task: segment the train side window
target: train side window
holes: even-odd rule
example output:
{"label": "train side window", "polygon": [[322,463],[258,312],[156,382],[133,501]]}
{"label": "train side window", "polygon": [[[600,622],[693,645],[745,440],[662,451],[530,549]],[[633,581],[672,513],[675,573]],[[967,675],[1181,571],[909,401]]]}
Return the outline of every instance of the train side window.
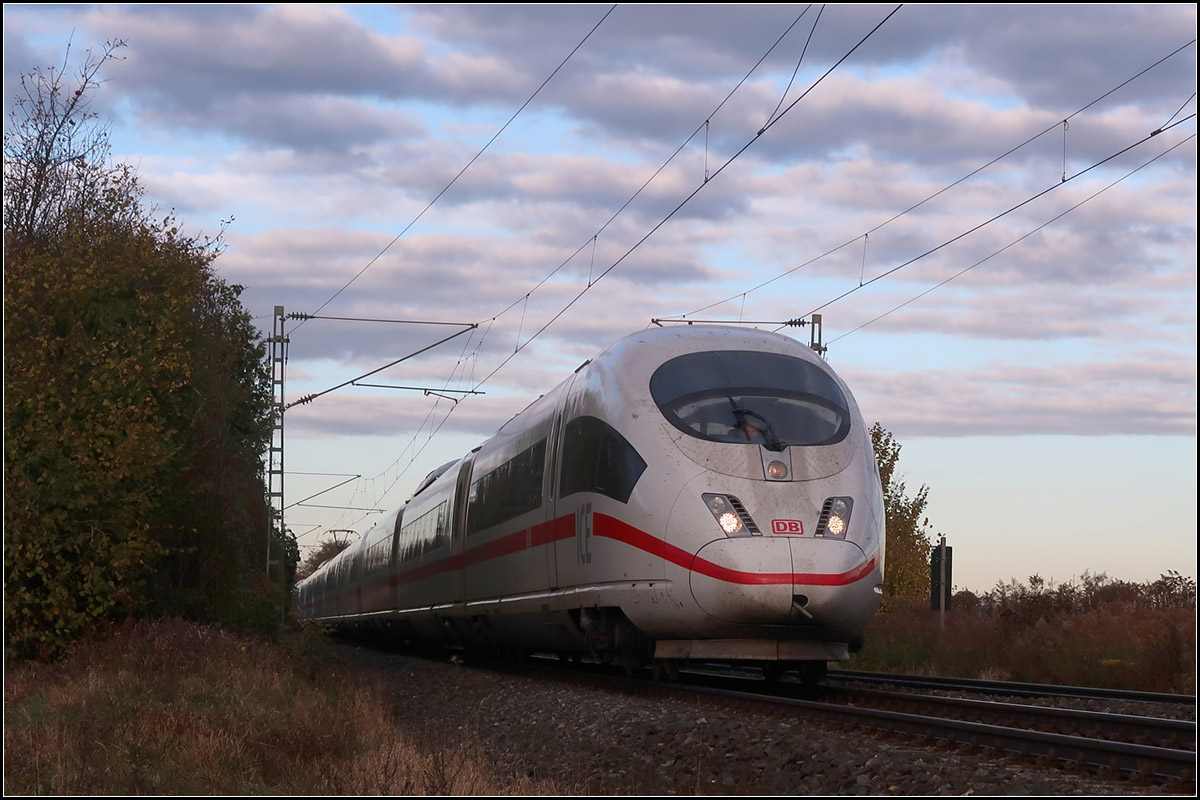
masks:
{"label": "train side window", "polygon": [[448,540],[447,513],[447,501],[441,501],[418,517],[412,518],[404,524],[400,534],[401,538],[399,559],[401,563],[416,559],[423,555],[436,549]]}
{"label": "train side window", "polygon": [[598,418],[587,416],[579,416],[567,423],[564,431],[561,469],[559,479],[559,496],[564,497],[577,492],[592,492],[605,495],[625,504],[646,467],[646,463],[629,442],[613,428]]}
{"label": "train side window", "polygon": [[471,483],[469,498],[468,521],[468,536],[490,528],[528,512],[540,508],[543,500],[542,491],[547,440],[542,439]]}

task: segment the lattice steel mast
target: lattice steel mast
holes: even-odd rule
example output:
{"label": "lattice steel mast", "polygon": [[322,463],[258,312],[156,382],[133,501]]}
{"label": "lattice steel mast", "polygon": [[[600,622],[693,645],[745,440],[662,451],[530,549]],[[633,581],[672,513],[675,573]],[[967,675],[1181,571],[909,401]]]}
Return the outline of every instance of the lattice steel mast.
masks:
{"label": "lattice steel mast", "polygon": [[[268,458],[268,499],[271,510],[273,524],[281,542],[285,540],[286,530],[284,519],[284,372],[287,359],[288,340],[284,331],[284,306],[275,306],[272,336],[268,339],[272,378],[273,399],[272,408],[272,435]],[[272,564],[270,548],[270,533],[267,540],[266,563],[268,577]]]}

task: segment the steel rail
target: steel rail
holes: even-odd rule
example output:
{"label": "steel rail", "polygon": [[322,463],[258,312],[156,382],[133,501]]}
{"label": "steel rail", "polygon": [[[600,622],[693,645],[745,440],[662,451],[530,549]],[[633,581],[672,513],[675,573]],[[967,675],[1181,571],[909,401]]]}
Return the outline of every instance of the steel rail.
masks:
{"label": "steel rail", "polygon": [[1195,750],[1197,727],[1194,721],[1066,708],[1028,705],[987,700],[946,697],[935,695],[889,692],[871,689],[828,689],[829,693],[845,694],[850,698],[859,698],[885,708],[935,706],[953,710],[971,721],[988,721],[1001,724],[1006,720],[1021,724],[1030,719],[1036,719],[1055,727],[1078,733],[1082,731],[1098,731],[1096,738],[1122,737],[1121,741],[1149,740],[1156,746],[1187,750],[1189,745]]}
{"label": "steel rail", "polygon": [[912,734],[951,744],[982,747],[1027,757],[1045,758],[1071,766],[1084,766],[1101,771],[1112,771],[1133,777],[1167,781],[1195,782],[1195,751],[1053,733],[880,709],[858,707],[709,687],[687,686],[686,691],[762,706],[786,707],[827,718],[845,721],[892,733]]}
{"label": "steel rail", "polygon": [[855,681],[878,684],[882,683],[983,693],[1028,696],[1053,696],[1140,701],[1155,703],[1170,703],[1196,705],[1196,696],[1179,694],[1018,682],[991,681],[976,679],[946,678],[830,669],[826,677],[832,681]]}

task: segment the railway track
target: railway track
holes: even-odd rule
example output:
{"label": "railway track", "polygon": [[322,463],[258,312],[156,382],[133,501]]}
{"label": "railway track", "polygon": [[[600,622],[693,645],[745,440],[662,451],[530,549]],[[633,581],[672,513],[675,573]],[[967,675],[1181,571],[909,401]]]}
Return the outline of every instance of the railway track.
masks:
{"label": "railway track", "polygon": [[1182,750],[1195,750],[1196,723],[1192,721],[1158,717],[984,700],[862,689],[830,688],[823,691],[823,699],[830,702],[922,714],[934,711],[937,716],[987,724],[1029,728],[1053,733]]}
{"label": "railway track", "polygon": [[[768,683],[750,677],[752,672],[717,674],[703,670],[686,674],[676,689],[761,709],[782,710],[867,727],[884,733],[919,737],[940,744],[974,747],[1053,763],[1064,768],[1082,768],[1105,775],[1195,788],[1196,725],[1194,721],[1007,702],[940,696],[928,693],[930,689],[979,692],[1015,697],[1067,697],[1091,700],[1113,700],[1195,705],[1195,698],[1172,695],[985,681],[960,681],[887,675],[876,682],[919,688],[919,693],[830,686],[807,688],[790,682]],[[861,682],[862,673],[831,672],[829,683]]]}
{"label": "railway track", "polygon": [[[712,742],[743,741],[746,746],[724,752],[728,765],[767,763],[765,774],[796,775],[800,783],[775,786],[818,786],[823,791],[919,791],[949,785],[987,793],[1005,793],[1035,774],[1033,793],[1079,786],[1088,794],[1122,793],[1160,786],[1170,793],[1195,793],[1195,723],[1191,720],[1171,720],[1149,713],[1115,713],[1115,709],[1133,706],[1127,695],[1116,701],[1095,692],[1050,693],[1053,703],[1078,706],[1110,703],[1113,711],[1055,708],[1044,703],[938,696],[945,688],[908,687],[902,691],[885,691],[832,680],[810,689],[789,674],[775,682],[764,681],[761,668],[683,669],[677,681],[631,679],[593,663],[537,658],[493,670],[535,680],[537,698],[520,707],[532,713],[541,704],[580,703],[594,711],[581,713],[583,722],[569,721],[575,713],[552,714],[553,725],[591,728],[612,709],[639,708],[646,712],[613,712],[622,718],[620,740],[631,743],[617,761],[640,758],[648,743],[656,765],[696,758],[691,748],[719,718],[728,734]],[[827,723],[818,744],[800,739],[783,755],[769,743],[791,741],[792,731],[816,731],[810,723]],[[1178,714],[1189,713],[1185,698],[1171,697],[1156,707]],[[582,686],[590,691],[575,695],[550,688],[554,684]],[[614,739],[595,738],[598,749],[606,750]],[[995,783],[995,776],[1008,774],[1011,783]],[[605,694],[625,695],[626,699],[597,699]],[[844,770],[861,769],[856,782]],[[808,773],[815,764],[823,764],[825,772]],[[661,700],[670,700],[675,711],[665,711]],[[864,728],[876,732],[866,737],[855,732]],[[686,726],[694,718],[701,727]]]}
{"label": "railway track", "polygon": [[[630,691],[681,693],[759,711],[824,719],[911,739],[916,736],[935,744],[980,748],[1054,765],[1064,769],[1081,769],[1110,778],[1174,785],[1182,791],[1194,790],[1196,783],[1196,725],[1195,721],[1044,705],[942,696],[931,692],[949,691],[1031,698],[1064,698],[1095,703],[1134,702],[1195,708],[1195,698],[1187,696],[1007,682],[945,679],[831,671],[825,686],[807,687],[793,681],[764,681],[760,670],[699,665],[680,671],[679,680],[667,683],[607,676]],[[887,691],[838,685],[848,683],[871,683],[905,687],[909,691]]]}
{"label": "railway track", "polygon": [[1116,700],[1196,707],[1196,696],[1190,695],[1045,684],[920,676],[910,676],[885,673],[844,670],[828,670],[827,682],[846,683],[850,682],[967,692],[979,694],[1032,697],[1057,697],[1096,700]]}

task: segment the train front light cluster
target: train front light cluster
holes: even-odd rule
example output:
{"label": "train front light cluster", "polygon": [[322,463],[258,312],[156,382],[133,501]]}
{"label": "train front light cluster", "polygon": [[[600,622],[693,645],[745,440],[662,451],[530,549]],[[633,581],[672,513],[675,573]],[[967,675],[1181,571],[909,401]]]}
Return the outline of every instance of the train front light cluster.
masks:
{"label": "train front light cluster", "polygon": [[823,506],[815,534],[818,537],[840,539],[844,539],[848,528],[853,506],[853,499],[849,497],[833,497],[826,500]]}
{"label": "train front light cluster", "polygon": [[722,531],[728,536],[732,537],[762,534],[740,501],[732,495],[714,494],[702,494],[702,498]]}

